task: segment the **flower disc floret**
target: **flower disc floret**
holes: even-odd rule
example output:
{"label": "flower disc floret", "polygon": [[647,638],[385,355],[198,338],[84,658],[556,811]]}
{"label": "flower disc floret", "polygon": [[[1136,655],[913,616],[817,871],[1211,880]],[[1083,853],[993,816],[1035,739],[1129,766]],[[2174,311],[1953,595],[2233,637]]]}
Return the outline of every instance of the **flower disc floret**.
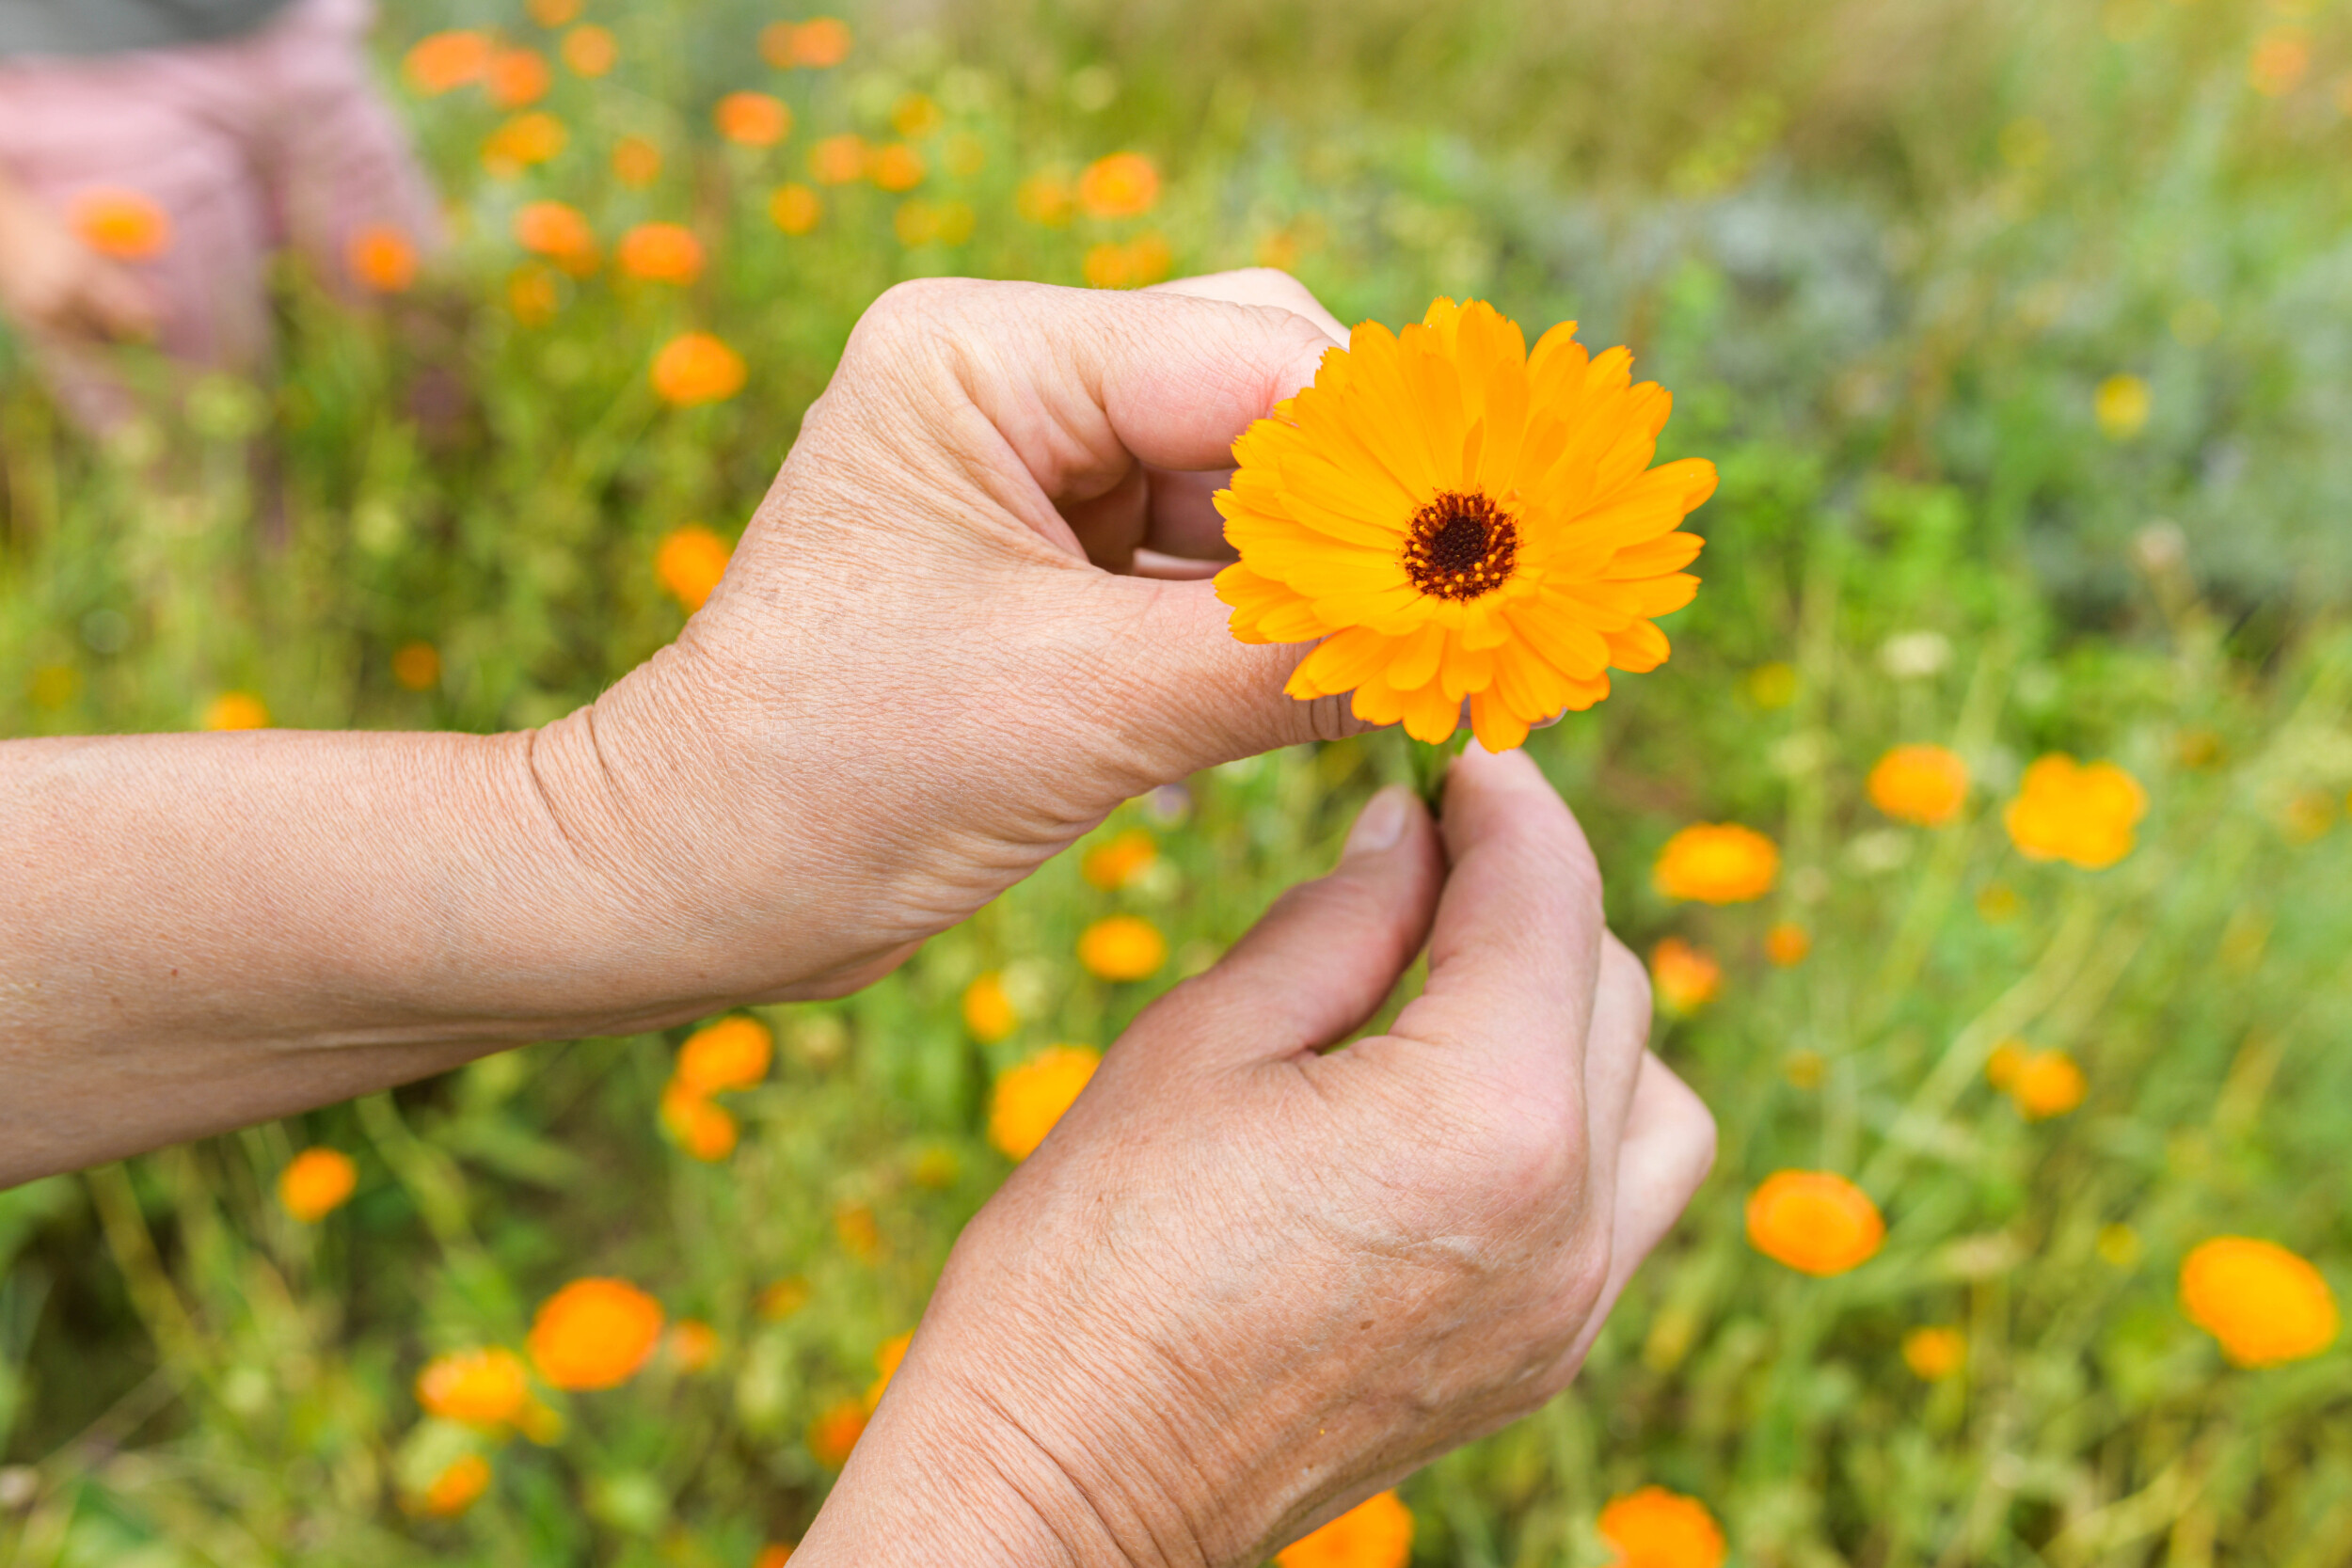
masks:
{"label": "flower disc floret", "polygon": [[1670,647],[1652,621],[1690,602],[1698,579],[1684,572],[1702,542],[1677,526],[1715,487],[1713,466],[1696,459],[1649,467],[1672,401],[1655,383],[1632,384],[1629,350],[1589,356],[1567,323],[1548,332],[1530,353],[1518,328],[1486,303],[1440,300],[1402,334],[1367,323],[1324,357],[1314,382],[1239,438],[1233,484],[1216,499],[1239,561],[1216,578],[1236,638],[1247,642],[1320,641],[1285,688],[1301,700],[1351,692],[1355,715],[1436,743],[1453,735],[1465,700],[1480,743],[1496,751],[1522,744],[1532,725],[1606,697],[1609,668],[1643,673],[1665,661]]}

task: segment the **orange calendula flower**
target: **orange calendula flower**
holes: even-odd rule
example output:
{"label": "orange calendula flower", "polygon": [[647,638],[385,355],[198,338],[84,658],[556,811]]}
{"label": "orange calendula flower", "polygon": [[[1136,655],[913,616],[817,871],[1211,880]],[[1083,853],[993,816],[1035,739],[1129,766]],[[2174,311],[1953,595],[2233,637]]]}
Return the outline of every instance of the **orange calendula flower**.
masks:
{"label": "orange calendula flower", "polygon": [[616,264],[625,275],[643,280],[690,285],[701,276],[705,263],[704,246],[692,231],[678,224],[652,221],[633,227],[623,237],[615,252]]}
{"label": "orange calendula flower", "polygon": [[911,1330],[887,1339],[878,1348],[875,1358],[879,1376],[865,1397],[865,1407],[870,1412],[876,1408],[906,1354],[914,1336]]}
{"label": "orange calendula flower", "polygon": [[1033,1153],[1084,1089],[1100,1065],[1101,1053],[1085,1047],[1064,1045],[1048,1049],[999,1076],[993,1090],[988,1125],[988,1140],[1009,1158],[1020,1162]]}
{"label": "orange calendula flower", "polygon": [[519,323],[526,325],[543,325],[556,314],[561,303],[560,279],[553,269],[536,262],[517,269],[507,280],[507,303]]}
{"label": "orange calendula flower", "polygon": [[542,110],[516,116],[501,124],[485,142],[481,155],[486,171],[503,180],[517,177],[523,170],[551,161],[568,146],[569,132],[558,118]]}
{"label": "orange calendula flower", "polygon": [[1701,824],[1686,827],[1673,835],[1662,848],[1653,868],[1653,880],[1660,892],[1672,898],[1715,904],[1748,902],[1769,894],[1777,879],[1780,853],[1768,837],[1739,824]]}
{"label": "orange calendula flower", "polygon": [[868,1413],[861,1400],[849,1399],[830,1406],[811,1422],[806,1434],[807,1448],[825,1467],[837,1470],[844,1465],[867,1424]]}
{"label": "orange calendula flower", "polygon": [[1069,182],[1058,174],[1038,173],[1024,179],[1016,189],[1016,209],[1025,219],[1047,227],[1058,227],[1068,223],[1074,210],[1075,197]]}
{"label": "orange calendula flower", "polygon": [[405,293],[415,283],[419,261],[417,248],[405,230],[393,224],[371,224],[355,230],[345,244],[345,267],[354,280],[371,292],[388,294]]}
{"label": "orange calendula flower", "polygon": [[2064,752],[2041,757],[2026,768],[2018,797],[2005,807],[2003,821],[2013,844],[2028,860],[2063,860],[2085,869],[2103,869],[2116,864],[2135,847],[2135,827],[2147,809],[2147,795],[2133,776],[2110,761],[2081,765]]}
{"label": "orange calendula flower", "polygon": [[1685,1017],[1702,1007],[1719,993],[1723,977],[1721,963],[1708,952],[1675,935],[1662,939],[1652,950],[1649,968],[1656,995],[1667,1013]]}
{"label": "orange calendula flower", "polygon": [[766,1078],[772,1057],[772,1036],[766,1025],[755,1018],[738,1015],[710,1023],[690,1036],[681,1048],[675,1071],[677,1083],[695,1093],[707,1095],[724,1090],[747,1088]]}
{"label": "orange calendula flower", "polygon": [[1415,1525],[1411,1513],[1392,1490],[1374,1496],[1279,1552],[1275,1560],[1280,1568],[1405,1568],[1410,1558]]}
{"label": "orange calendula flower", "polygon": [[1945,1380],[1960,1370],[1965,1362],[1966,1339],[1959,1329],[1944,1326],[1931,1326],[1915,1329],[1905,1336],[1901,1345],[1901,1355],[1907,1367],[1921,1380],[1932,1382]]}
{"label": "orange calendula flower", "polygon": [[1117,891],[1147,873],[1157,860],[1156,843],[1149,831],[1133,828],[1089,850],[1081,862],[1082,876],[1091,884],[1105,891]]}
{"label": "orange calendula flower", "polygon": [[424,96],[437,96],[485,77],[495,47],[484,33],[461,29],[434,33],[413,45],[404,59],[404,71],[413,89]]}
{"label": "orange calendula flower", "polygon": [[765,1322],[779,1322],[791,1316],[806,1306],[812,1296],[812,1286],[801,1276],[788,1276],[774,1281],[762,1289],[755,1300],[755,1311]]}
{"label": "orange calendula flower", "polygon": [[731,558],[731,546],[714,531],[699,525],[690,525],[668,532],[656,549],[655,574],[661,586],[691,612],[701,608],[719,583]]}
{"label": "orange calendula flower", "polygon": [[989,972],[978,976],[966,988],[961,1000],[961,1014],[967,1029],[979,1042],[992,1044],[1008,1037],[1018,1026],[1019,1015],[996,973]]}
{"label": "orange calendula flower", "polygon": [[883,1250],[882,1238],[878,1219],[871,1207],[864,1203],[851,1201],[838,1205],[834,1213],[835,1231],[846,1249],[860,1262],[871,1265],[879,1260]]}
{"label": "orange calendula flower", "polygon": [[199,726],[206,731],[232,731],[268,728],[272,720],[265,705],[256,694],[241,691],[228,691],[217,696],[201,711]]}
{"label": "orange calendula flower", "polygon": [[600,78],[610,73],[618,63],[619,52],[614,35],[606,27],[591,24],[574,28],[565,35],[560,46],[560,54],[567,68],[583,78]]}
{"label": "orange calendula flower", "polygon": [[939,130],[946,117],[935,100],[921,92],[903,94],[894,104],[891,115],[892,127],[901,135],[913,139],[919,139]]}
{"label": "orange calendula flower", "polygon": [[1866,786],[1870,800],[1882,812],[1899,820],[1931,827],[1946,825],[1957,816],[1965,800],[1970,777],[1965,764],[1949,749],[1931,743],[1899,746],[1885,752],[1870,770]]}
{"label": "orange calendula flower", "polygon": [[746,147],[768,149],[781,143],[788,135],[792,123],[791,110],[779,99],[764,93],[742,91],[725,95],[713,109],[714,123],[723,138]]}
{"label": "orange calendula flower", "polygon": [[1108,218],[1139,216],[1151,211],[1160,196],[1161,181],[1156,167],[1149,159],[1138,153],[1128,151],[1111,154],[1089,165],[1079,177],[1074,194],[1079,206],[1089,217]]}
{"label": "orange calendula flower", "polygon": [[432,689],[440,680],[442,662],[439,653],[430,642],[416,641],[403,645],[391,656],[390,668],[395,682],[408,690],[421,692]]}
{"label": "orange calendula flower", "polygon": [[2240,1367],[2263,1368],[2316,1355],[2334,1342],[2340,1330],[2339,1306],[2326,1279],[2309,1260],[2276,1243],[2247,1237],[2222,1236],[2200,1243],[2182,1263],[2179,1301],[2189,1320],[2217,1338],[2226,1356]]}
{"label": "orange calendula flower", "polygon": [[528,251],[549,258],[571,273],[592,270],[597,247],[594,232],[577,209],[557,200],[532,201],[517,211],[512,224],[516,242]]}
{"label": "orange calendula flower", "polygon": [[1616,1568],[1720,1568],[1728,1553],[1724,1537],[1709,1511],[1696,1499],[1653,1484],[1608,1501],[1597,1519],[1597,1532],[1616,1551]]}
{"label": "orange calendula flower", "polygon": [[625,136],[615,143],[610,159],[615,179],[628,188],[644,188],[659,178],[663,163],[661,151],[653,142],[639,136]]}
{"label": "orange calendula flower", "polygon": [[695,1319],[682,1319],[673,1325],[665,1338],[665,1350],[670,1361],[682,1371],[693,1373],[707,1370],[716,1359],[720,1346],[720,1338],[715,1329],[707,1323]]}
{"label": "orange calendula flower", "polygon": [[926,172],[923,157],[914,149],[902,142],[886,145],[874,153],[869,171],[873,183],[884,191],[898,193],[908,191],[923,182]]}
{"label": "orange calendula flower", "polygon": [[84,190],[73,197],[68,207],[68,224],[82,243],[97,253],[116,260],[131,261],[150,261],[168,251],[173,238],[173,225],[168,213],[155,199],[139,191],[119,187],[97,187]]}
{"label": "orange calendula flower", "polygon": [[1325,356],[1314,382],[1236,441],[1233,486],[1216,498],[1239,561],[1216,578],[1237,639],[1248,642],[1324,641],[1295,672],[1285,690],[1299,700],[1353,691],[1355,715],[1435,743],[1451,737],[1465,698],[1481,745],[1497,752],[1522,744],[1532,725],[1608,695],[1607,668],[1647,672],[1670,652],[1651,620],[1688,604],[1698,579],[1683,572],[1702,543],[1677,527],[1715,487],[1713,466],[1696,459],[1648,467],[1672,400],[1656,384],[1630,385],[1630,354],[1620,347],[1590,359],[1567,324],[1548,332],[1530,356],[1518,328],[1485,303],[1439,300],[1399,336],[1368,323]]}
{"label": "orange calendula flower", "polygon": [[822,138],[810,150],[809,162],[810,174],[818,183],[835,185],[851,183],[865,177],[869,158],[867,146],[862,137],[854,134],[845,133]]}
{"label": "orange calendula flower", "polygon": [[688,332],[671,341],[657,356],[648,372],[656,394],[674,405],[686,407],[724,401],[741,390],[747,378],[747,368],[741,356],[718,338],[706,332]]}
{"label": "orange calendula flower", "polygon": [[1765,951],[1769,961],[1779,967],[1793,967],[1801,963],[1808,957],[1812,943],[1811,934],[1804,927],[1795,923],[1784,921],[1770,927],[1765,939]]}
{"label": "orange calendula flower", "polygon": [[518,1421],[531,1402],[526,1369],[520,1357],[506,1348],[493,1346],[453,1352],[432,1358],[420,1372],[414,1387],[419,1405],[434,1417],[481,1428],[496,1428]]}
{"label": "orange calendula flower", "polygon": [[347,1155],[330,1148],[317,1147],[302,1151],[281,1170],[277,1185],[279,1203],[292,1217],[304,1223],[315,1223],[348,1200],[357,1188],[357,1167]]}
{"label": "orange calendula flower", "polygon": [[550,29],[561,27],[576,20],[583,8],[583,0],[527,0],[526,8],[533,21],[543,27]]}
{"label": "orange calendula flower", "polygon": [[[2003,1066],[1995,1084],[2007,1093],[2026,1119],[2038,1120],[2058,1117],[2077,1108],[2087,1096],[2087,1080],[2079,1065],[2064,1051],[2049,1050],[2025,1053]],[[1988,1061],[1988,1076],[1995,1075],[1995,1064]]]}
{"label": "orange calendula flower", "polygon": [[778,187],[771,194],[768,209],[771,222],[785,234],[798,236],[813,232],[822,217],[822,199],[814,189],[797,182],[788,182]]}
{"label": "orange calendula flower", "polygon": [[840,65],[850,52],[853,42],[851,31],[845,23],[836,18],[819,17],[802,24],[793,33],[792,65],[808,69],[829,69]]}
{"label": "orange calendula flower", "polygon": [[622,1279],[590,1277],[572,1281],[541,1305],[527,1338],[531,1360],[542,1378],[557,1388],[590,1391],[616,1386],[635,1374],[654,1353],[663,1323],[662,1308],[651,1296]]}
{"label": "orange calendula flower", "polygon": [[1846,1273],[1876,1255],[1883,1240],[1884,1223],[1874,1202],[1843,1176],[1822,1171],[1784,1170],[1772,1175],[1750,1195],[1745,1211],[1746,1230],[1752,1244],[1765,1255],[1798,1271],[1820,1277]]}
{"label": "orange calendula flower", "polygon": [[794,1544],[779,1543],[770,1543],[762,1546],[754,1562],[754,1568],[786,1568],[795,1549]]}
{"label": "orange calendula flower", "polygon": [[453,1517],[465,1512],[485,1493],[492,1478],[490,1463],[480,1454],[465,1454],[451,1463],[408,1504],[412,1513],[430,1517]]}
{"label": "orange calendula flower", "polygon": [[1148,921],[1136,916],[1116,915],[1091,924],[1082,934],[1077,947],[1081,964],[1095,976],[1111,981],[1138,981],[1157,973],[1167,958],[1167,943],[1158,930]]}
{"label": "orange calendula flower", "polygon": [[484,78],[485,92],[495,106],[509,110],[525,109],[546,96],[552,84],[552,73],[546,58],[532,49],[518,48],[497,51],[491,57]]}
{"label": "orange calendula flower", "polygon": [[736,1117],[706,1097],[673,1080],[665,1088],[660,1103],[660,1119],[663,1128],[690,1156],[707,1163],[717,1163],[732,1153],[739,1141],[740,1130]]}

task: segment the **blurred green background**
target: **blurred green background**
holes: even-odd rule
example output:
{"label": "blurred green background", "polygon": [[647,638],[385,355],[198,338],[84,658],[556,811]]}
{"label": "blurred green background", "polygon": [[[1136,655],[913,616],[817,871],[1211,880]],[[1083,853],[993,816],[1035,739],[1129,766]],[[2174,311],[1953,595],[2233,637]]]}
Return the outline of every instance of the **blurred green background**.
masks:
{"label": "blurred green background", "polygon": [[[777,68],[757,45],[787,11],[740,5],[389,3],[382,65],[449,199],[454,244],[381,311],[351,312],[289,273],[282,364],[263,385],[207,380],[173,412],[93,442],[66,426],[17,351],[0,348],[0,735],[193,728],[230,691],[294,726],[509,728],[567,712],[677,633],[685,613],[655,565],[677,528],[739,529],[864,306],[895,280],[937,273],[1106,283],[1263,262],[1291,268],[1345,320],[1413,321],[1436,293],[1486,297],[1533,331],[1572,316],[1677,396],[1663,454],[1717,461],[1698,603],[1670,620],[1674,661],[1533,743],[1600,848],[1615,925],[1640,951],[1677,934],[1721,962],[1720,993],[1660,1026],[1658,1047],[1720,1109],[1720,1166],[1565,1398],[1408,1482],[1422,1564],[1599,1564],[1601,1502],[1653,1481],[1704,1501],[1742,1565],[2352,1561],[2352,1354],[2234,1369],[2176,1305],[2181,1257],[2217,1232],[2280,1241],[2352,1287],[2343,1143],[2352,1131],[2352,14],[2296,0],[992,0],[851,9],[840,64]],[[1117,887],[1067,856],[863,996],[771,1011],[775,1070],[727,1104],[742,1142],[708,1164],[675,1147],[657,1111],[683,1032],[535,1046],[371,1101],[0,1196],[0,1558],[36,1564],[742,1563],[805,1528],[831,1475],[809,1427],[872,1382],[877,1347],[913,1325],[955,1232],[1010,1167],[983,1136],[993,1076],[1052,1043],[1104,1046],[1149,998],[1232,942],[1280,887],[1317,871],[1395,755],[1377,736],[1234,765],[1123,811],[1100,835],[1146,832],[1155,856]],[[535,1303],[584,1274],[619,1274],[717,1331],[716,1356],[562,1401],[562,1439],[493,1443],[421,1415],[411,1383],[437,1351],[520,1341]],[[1998,819],[2025,762],[2050,750],[2122,762],[2151,796],[2136,851],[2106,872],[2025,863]],[[1787,1165],[1851,1175],[1887,1214],[1884,1252],[1840,1278],[1807,1279],[1753,1252],[1740,1228],[1745,1194]],[[1669,904],[1647,869],[1675,828],[1727,819],[1772,835],[1786,862],[1769,899],[1718,910]],[[554,63],[544,98],[513,107],[402,81],[409,46],[445,27],[481,28]],[[1871,761],[1915,740],[1954,747],[1976,784],[1956,824],[1904,827],[1864,798]],[[713,331],[749,365],[739,396],[671,409],[648,387],[654,354],[681,330]],[[2005,1037],[2080,1062],[2080,1108],[2028,1122],[1979,1070]],[[1148,981],[1103,981],[1077,961],[1078,933],[1117,911],[1155,923],[1169,957]],[[691,226],[708,266],[686,288],[617,277],[612,247],[643,220]],[[290,1155],[318,1143],[357,1161],[350,1204],[304,1225],[273,1196]],[[1066,194],[1091,161],[1130,150],[1163,183],[1148,213],[1089,217]],[[540,199],[576,207],[599,253],[569,270],[517,245],[516,214]],[[920,177],[818,181],[811,152],[839,134],[914,150]],[[794,127],[766,149],[722,139],[712,105],[740,89],[783,99]],[[420,1513],[418,1492],[469,1449],[491,1461],[488,1490],[451,1518]],[[522,113],[555,117],[563,150],[525,167],[483,157]],[[1960,1329],[1964,1364],[1923,1379],[1899,1347],[1920,1326]],[[961,999],[993,974],[1018,1016],[1003,1037],[978,1038]],[[611,31],[608,74],[560,63],[580,24]],[[771,210],[787,183],[817,196],[814,228],[787,234]],[[616,179],[613,150],[632,137],[660,153],[649,183]],[[1766,961],[1775,923],[1811,936],[1802,963]]]}

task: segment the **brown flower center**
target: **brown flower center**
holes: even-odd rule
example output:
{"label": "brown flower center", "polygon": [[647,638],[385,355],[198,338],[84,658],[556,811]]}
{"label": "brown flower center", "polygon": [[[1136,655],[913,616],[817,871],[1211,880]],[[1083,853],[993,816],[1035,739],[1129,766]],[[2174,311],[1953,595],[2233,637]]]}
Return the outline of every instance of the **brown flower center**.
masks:
{"label": "brown flower center", "polygon": [[1516,522],[1489,496],[1476,491],[1442,493],[1420,509],[1411,519],[1402,559],[1409,578],[1422,594],[1454,600],[1471,600],[1493,591],[1511,578],[1518,544]]}

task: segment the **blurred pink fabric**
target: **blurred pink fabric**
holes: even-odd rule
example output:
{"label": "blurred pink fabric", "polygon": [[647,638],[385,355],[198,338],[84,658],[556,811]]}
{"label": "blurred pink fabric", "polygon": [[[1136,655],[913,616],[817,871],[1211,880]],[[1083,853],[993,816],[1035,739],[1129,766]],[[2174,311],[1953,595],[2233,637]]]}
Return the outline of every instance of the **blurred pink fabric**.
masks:
{"label": "blurred pink fabric", "polygon": [[[230,40],[96,56],[0,58],[0,162],[35,196],[64,214],[79,193],[96,187],[132,188],[154,198],[170,214],[174,239],[165,255],[131,265],[158,295],[165,311],[158,345],[172,357],[200,368],[254,371],[267,359],[272,342],[265,276],[272,252],[292,246],[329,290],[355,295],[343,254],[350,236],[371,224],[395,224],[428,256],[443,239],[437,202],[402,126],[373,83],[363,40],[374,16],[372,0],[299,0],[255,33]],[[81,418],[105,426],[126,412],[125,393],[102,351],[52,342],[40,346],[66,401]]]}

